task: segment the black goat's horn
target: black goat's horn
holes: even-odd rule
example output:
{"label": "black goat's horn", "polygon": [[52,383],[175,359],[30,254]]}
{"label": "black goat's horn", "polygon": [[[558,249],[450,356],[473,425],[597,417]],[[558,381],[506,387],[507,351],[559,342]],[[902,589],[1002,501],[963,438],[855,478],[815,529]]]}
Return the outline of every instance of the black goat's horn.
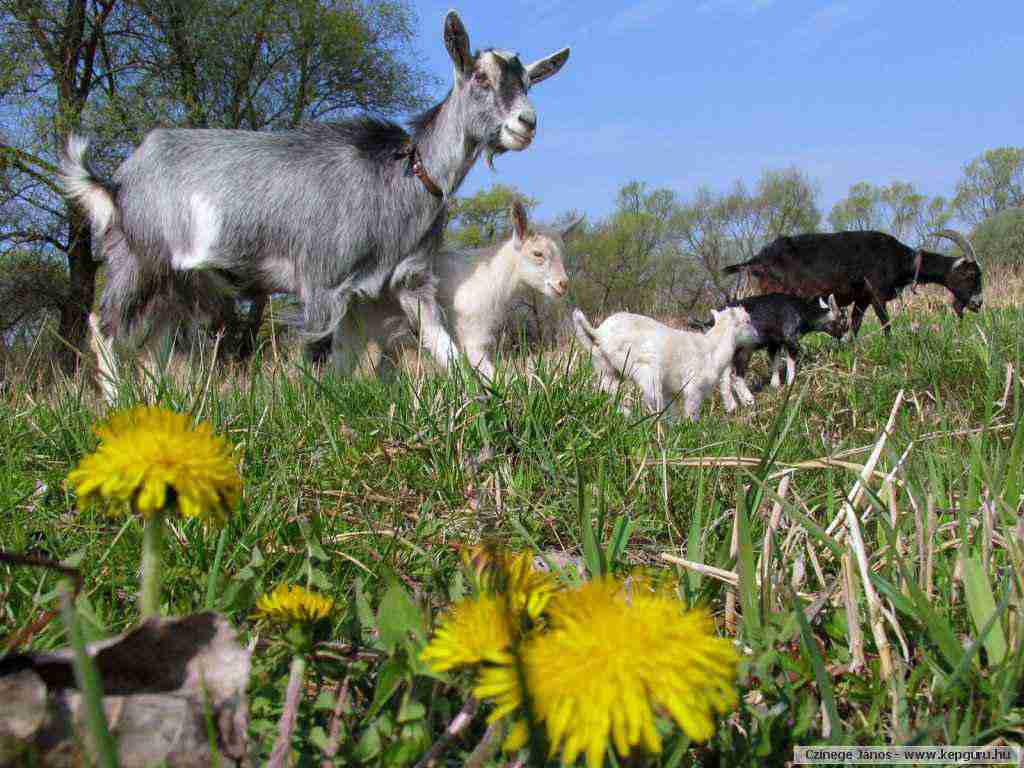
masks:
{"label": "black goat's horn", "polygon": [[957,244],[961,249],[964,255],[969,261],[978,262],[976,253],[971,243],[964,235],[957,231],[952,229],[942,229],[931,233],[932,236],[945,238],[950,240]]}

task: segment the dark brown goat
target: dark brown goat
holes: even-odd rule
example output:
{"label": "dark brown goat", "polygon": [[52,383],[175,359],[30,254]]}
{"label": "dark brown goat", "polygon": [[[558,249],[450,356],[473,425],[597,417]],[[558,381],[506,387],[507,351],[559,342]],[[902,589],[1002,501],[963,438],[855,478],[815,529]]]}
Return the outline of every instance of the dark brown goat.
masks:
{"label": "dark brown goat", "polygon": [[903,288],[921,283],[943,285],[953,293],[953,309],[961,316],[965,307],[973,311],[980,310],[982,303],[981,271],[969,241],[954,230],[943,230],[934,234],[954,240],[962,249],[965,256],[956,258],[929,251],[910,248],[888,234],[870,231],[854,231],[824,234],[810,234],[778,238],[763,249],[752,260],[725,268],[725,274],[749,273],[759,293],[780,292],[810,298],[833,293],[840,306],[853,305],[850,327],[852,335],[856,337],[867,306],[873,307],[887,335],[891,334],[885,304],[896,298]]}
{"label": "dark brown goat", "polygon": [[[772,293],[733,301],[725,306],[739,306],[746,310],[758,336],[758,342],[737,348],[730,368],[723,372],[720,389],[726,411],[731,413],[736,407],[733,391],[747,405],[753,404],[754,398],[746,382],[746,373],[751,357],[757,350],[766,349],[770,355],[771,385],[777,387],[781,384],[779,367],[782,361],[781,352],[785,349],[786,383],[791,385],[795,378],[796,359],[799,352],[799,340],[805,334],[818,331],[827,333],[838,339],[844,335],[849,326],[844,311],[838,307],[833,296],[806,299],[784,294]],[[715,323],[704,320],[690,320],[689,327],[707,331]]]}

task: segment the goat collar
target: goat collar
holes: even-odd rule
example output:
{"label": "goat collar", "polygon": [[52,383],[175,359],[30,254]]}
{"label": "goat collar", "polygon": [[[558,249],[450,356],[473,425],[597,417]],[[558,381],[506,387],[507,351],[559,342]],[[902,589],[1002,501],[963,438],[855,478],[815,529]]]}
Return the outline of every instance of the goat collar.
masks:
{"label": "goat collar", "polygon": [[422,163],[416,144],[410,141],[403,150],[399,153],[398,157],[407,159],[409,164],[408,171],[417,177],[429,193],[434,197],[438,199],[444,199],[444,192],[430,177]]}

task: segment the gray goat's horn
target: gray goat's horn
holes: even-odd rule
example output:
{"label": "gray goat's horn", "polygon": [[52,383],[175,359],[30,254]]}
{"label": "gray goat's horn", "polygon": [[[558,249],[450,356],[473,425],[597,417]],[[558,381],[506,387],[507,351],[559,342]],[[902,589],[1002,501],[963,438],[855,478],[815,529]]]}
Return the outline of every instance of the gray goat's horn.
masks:
{"label": "gray goat's horn", "polygon": [[945,238],[951,240],[959,246],[967,259],[974,262],[978,262],[976,253],[970,241],[962,234],[956,230],[948,229],[942,229],[931,233],[932,236]]}

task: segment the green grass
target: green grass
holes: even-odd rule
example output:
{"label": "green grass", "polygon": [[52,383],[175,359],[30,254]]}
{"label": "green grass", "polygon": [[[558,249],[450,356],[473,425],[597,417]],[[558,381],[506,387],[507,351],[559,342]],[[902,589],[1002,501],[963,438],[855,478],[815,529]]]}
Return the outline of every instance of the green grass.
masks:
{"label": "green grass", "polygon": [[[740,679],[743,702],[710,743],[694,747],[673,735],[652,765],[784,765],[795,744],[1021,744],[1024,556],[1018,525],[1024,482],[1021,410],[1024,321],[1014,310],[988,310],[960,321],[948,314],[899,315],[891,341],[866,324],[859,344],[844,347],[822,336],[805,338],[805,357],[794,388],[760,393],[755,407],[727,417],[717,399],[705,405],[700,423],[668,425],[638,416],[625,417],[593,386],[587,366],[571,365],[565,351],[546,353],[530,375],[511,369],[489,392],[467,376],[404,376],[392,384],[311,376],[294,366],[263,366],[224,378],[198,365],[185,379],[161,378],[147,399],[207,419],[238,447],[246,494],[223,539],[195,522],[174,523],[166,538],[164,613],[182,614],[208,608],[228,613],[248,636],[254,599],[283,580],[300,583],[334,596],[342,609],[325,635],[334,649],[312,665],[293,744],[300,765],[319,765],[340,681],[348,680],[338,765],[398,765],[416,762],[463,704],[465,687],[426,677],[413,657],[435,612],[464,590],[458,547],[484,539],[574,556],[621,573],[636,567],[675,568],[660,557],[668,553],[737,573],[735,599],[722,581],[680,569],[680,593],[691,603],[709,604],[722,625],[733,625],[746,653]],[[79,613],[87,640],[122,631],[134,622],[142,526],[78,508],[62,479],[96,441],[90,429],[103,412],[82,380],[36,392],[12,383],[0,407],[0,549],[48,556],[80,567],[85,578]],[[893,677],[883,681],[862,577],[854,563],[853,591],[843,597],[841,561],[848,542],[824,535],[875,444],[901,389],[905,398],[860,506],[872,584],[890,618],[883,623],[896,665]],[[37,570],[0,566],[0,639],[11,636],[58,603],[56,577]],[[260,643],[250,687],[251,733],[263,760],[269,755],[283,701],[289,655]],[[446,759],[461,766],[485,732],[480,716],[447,750]],[[52,621],[30,639],[28,648],[47,649],[68,644],[61,622]],[[786,496],[777,499],[778,472],[795,465]],[[780,526],[769,532],[768,517],[775,502],[782,503]],[[850,668],[858,637],[867,669]],[[1009,363],[1015,372],[1009,399],[1001,404]],[[140,401],[139,390],[124,389],[121,406]],[[846,466],[799,466],[828,456]],[[771,538],[771,562],[761,563],[766,535]],[[738,554],[730,555],[734,523]]]}

